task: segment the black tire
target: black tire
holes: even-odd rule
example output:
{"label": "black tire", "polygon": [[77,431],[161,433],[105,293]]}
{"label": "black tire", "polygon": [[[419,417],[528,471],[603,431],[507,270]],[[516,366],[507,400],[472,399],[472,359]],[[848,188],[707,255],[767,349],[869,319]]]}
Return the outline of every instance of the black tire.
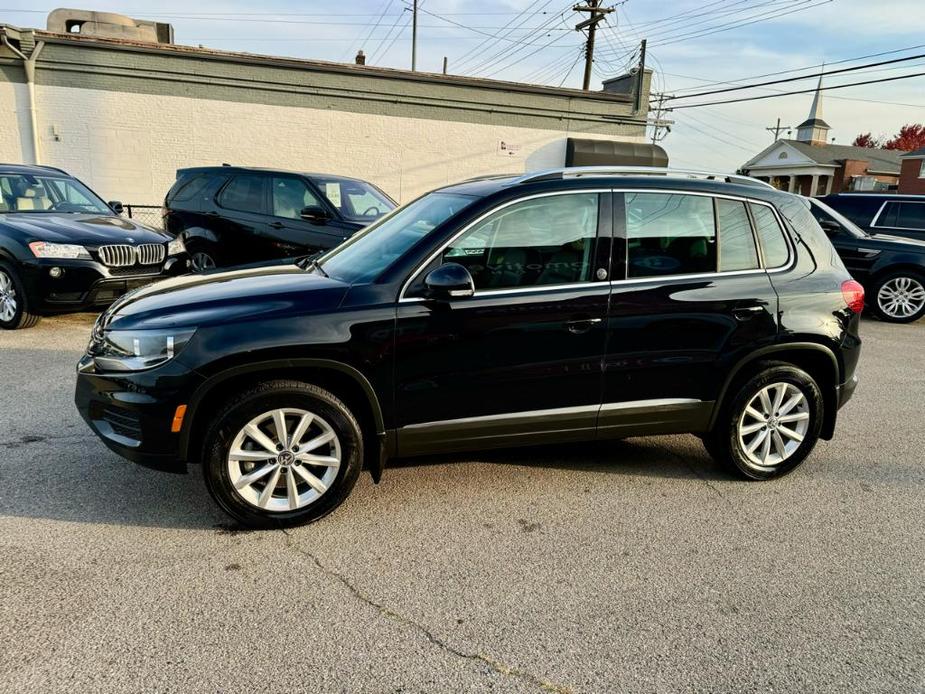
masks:
{"label": "black tire", "polygon": [[[706,449],[711,456],[731,472],[749,480],[766,480],[783,476],[797,468],[809,455],[817,443],[823,422],[824,406],[822,395],[817,383],[808,373],[792,365],[778,362],[761,364],[759,371],[754,375],[734,384],[718,417],[713,431],[702,437]],[[789,446],[793,442],[794,449],[778,462],[765,465],[758,464],[749,454],[743,445],[744,438],[739,433],[740,422],[758,422],[754,418],[744,419],[746,407],[767,387],[776,384],[788,384],[799,391],[806,400],[800,406],[807,416],[801,442],[796,442],[780,434],[782,440]],[[775,420],[767,437],[779,426],[794,426],[789,422],[781,424]],[[760,436],[764,431],[760,429],[753,436]],[[785,387],[787,394],[795,392]]]}
{"label": "black tire", "polygon": [[909,323],[920,319],[925,313],[925,297],[921,298],[922,304],[919,308],[908,315],[903,315],[901,310],[897,308],[891,309],[881,298],[881,292],[886,285],[898,282],[907,282],[908,290],[914,292],[916,298],[922,297],[921,292],[925,292],[925,275],[913,270],[899,270],[889,272],[877,278],[872,285],[868,303],[872,311],[880,320],[893,323]]}
{"label": "black tire", "polygon": [[[284,380],[275,380],[258,385],[242,393],[219,412],[208,426],[204,440],[202,467],[206,485],[211,495],[223,510],[241,524],[253,528],[270,528],[289,527],[313,522],[330,513],[346,499],[358,479],[363,459],[363,437],[356,419],[343,403],[328,391],[304,382]],[[323,422],[336,434],[340,450],[340,464],[327,484],[327,489],[313,501],[298,509],[273,511],[260,508],[235,489],[231,476],[229,457],[232,443],[245,426],[257,417],[280,408],[305,410]],[[318,477],[330,468],[317,468],[306,463],[293,462],[293,478],[303,483],[294,466],[304,465],[303,470],[318,473]],[[285,493],[276,487],[270,493],[271,503],[282,503]],[[281,475],[279,484],[288,485]],[[283,469],[275,461],[266,461]]]}
{"label": "black tire", "polygon": [[14,266],[6,261],[0,261],[0,298],[1,303],[3,299],[4,287],[11,292],[10,299],[15,302],[15,308],[11,316],[4,321],[2,307],[0,305],[0,329],[12,330],[29,328],[34,326],[39,322],[41,317],[31,311],[32,300],[27,294]]}

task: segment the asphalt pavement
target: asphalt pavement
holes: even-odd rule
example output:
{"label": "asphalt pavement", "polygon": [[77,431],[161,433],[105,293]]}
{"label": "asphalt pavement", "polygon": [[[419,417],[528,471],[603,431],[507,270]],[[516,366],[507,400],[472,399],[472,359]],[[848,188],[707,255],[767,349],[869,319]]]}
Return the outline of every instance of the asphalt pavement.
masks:
{"label": "asphalt pavement", "polygon": [[835,440],[821,443],[804,467],[782,480],[752,484],[735,480],[715,468],[695,437],[680,436],[451,456],[402,462],[388,469],[378,487],[364,474],[347,503],[319,523],[290,531],[241,532],[212,504],[196,467],[183,477],[141,469],[109,452],[84,425],[72,403],[75,364],[87,341],[92,315],[46,319],[35,329],[0,334],[0,690],[12,692],[374,692],[469,691],[534,692],[925,692],[925,323],[895,326],[865,319],[860,388],[841,416]]}

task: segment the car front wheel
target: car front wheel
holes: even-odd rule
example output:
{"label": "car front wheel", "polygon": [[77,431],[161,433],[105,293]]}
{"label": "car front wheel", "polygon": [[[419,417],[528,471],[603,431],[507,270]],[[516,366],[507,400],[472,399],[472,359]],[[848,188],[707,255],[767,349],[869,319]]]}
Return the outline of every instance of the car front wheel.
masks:
{"label": "car front wheel", "polygon": [[713,432],[704,438],[705,446],[711,455],[728,468],[749,479],[761,480],[775,478],[789,473],[803,462],[816,445],[822,425],[823,411],[822,395],[816,382],[808,373],[792,365],[776,364],[769,365],[739,386],[728,406],[722,409]]}
{"label": "car front wheel", "polygon": [[310,384],[294,381],[273,381],[256,386],[229,403],[212,421],[205,438],[203,470],[207,487],[218,504],[237,521],[250,527],[286,527],[312,522],[332,511],[348,496],[359,475],[362,458],[362,438],[359,425],[347,407],[331,393]]}
{"label": "car front wheel", "polygon": [[877,280],[873,290],[873,310],[879,318],[887,322],[906,323],[915,321],[925,315],[925,276],[913,271],[899,271],[887,275]]}
{"label": "car front wheel", "polygon": [[33,327],[39,322],[40,316],[30,312],[30,301],[13,265],[0,261],[0,328],[10,330]]}

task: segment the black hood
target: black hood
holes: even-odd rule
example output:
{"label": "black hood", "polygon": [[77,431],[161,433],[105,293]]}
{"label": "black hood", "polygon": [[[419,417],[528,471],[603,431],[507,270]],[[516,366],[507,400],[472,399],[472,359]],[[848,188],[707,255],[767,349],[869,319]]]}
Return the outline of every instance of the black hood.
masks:
{"label": "black hood", "polygon": [[36,212],[19,213],[0,213],[0,230],[5,229],[19,235],[23,244],[35,240],[48,242],[77,244],[93,248],[103,245],[118,244],[164,243],[172,237],[164,232],[156,231],[125,218],[113,215],[72,213]]}
{"label": "black hood", "polygon": [[245,321],[250,318],[299,317],[315,311],[337,308],[349,286],[293,264],[287,264],[184,276],[158,282],[128,293],[114,303],[101,319],[105,328],[116,329],[196,328],[230,322]]}

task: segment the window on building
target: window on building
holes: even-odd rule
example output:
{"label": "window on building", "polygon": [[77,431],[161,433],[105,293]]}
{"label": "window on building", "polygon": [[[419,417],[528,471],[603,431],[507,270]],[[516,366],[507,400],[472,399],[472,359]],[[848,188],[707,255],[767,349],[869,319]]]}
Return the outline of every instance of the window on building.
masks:
{"label": "window on building", "polygon": [[260,214],[264,213],[264,177],[252,175],[234,176],[219,195],[218,202],[224,208]]}
{"label": "window on building", "polygon": [[759,267],[758,255],[751,226],[745,206],[743,202],[718,198],[716,201],[719,238],[719,271],[732,271],[754,269]]}
{"label": "window on building", "polygon": [[754,219],[757,233],[764,257],[765,267],[770,268],[780,267],[786,264],[789,258],[789,249],[784,235],[784,231],[778,222],[776,217],[770,208],[764,205],[750,204],[751,211]]}
{"label": "window on building", "polygon": [[599,195],[595,193],[577,193],[536,198],[513,204],[498,211],[473,227],[448,247],[443,256],[444,261],[460,263],[468,268],[473,277],[476,289],[496,289],[573,283],[589,280],[598,220]]}
{"label": "window on building", "polygon": [[303,180],[291,177],[272,177],[271,182],[271,196],[272,212],[274,216],[292,219],[301,219],[301,210],[309,206],[321,206],[320,200],[309,188]]}
{"label": "window on building", "polygon": [[626,193],[624,197],[628,240],[628,277],[634,278],[681,274],[715,272],[717,268],[716,235],[712,198],[707,196],[660,193]]}

